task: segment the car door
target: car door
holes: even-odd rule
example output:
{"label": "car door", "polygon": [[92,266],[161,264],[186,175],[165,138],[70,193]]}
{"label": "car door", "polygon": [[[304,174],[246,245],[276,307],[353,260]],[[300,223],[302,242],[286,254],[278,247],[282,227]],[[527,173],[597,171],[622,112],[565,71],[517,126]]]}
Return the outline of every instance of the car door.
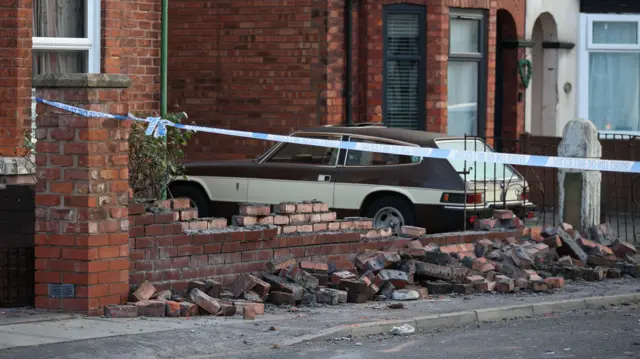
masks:
{"label": "car door", "polygon": [[[339,149],[288,143],[282,143],[265,155],[256,166],[252,167],[253,171],[250,175],[248,181],[248,201],[253,202],[274,204],[286,201],[294,201],[315,200],[328,203],[331,208],[334,204],[334,194],[336,167],[340,153]],[[341,135],[314,133],[297,133],[296,137],[304,137],[331,140],[341,140]]]}

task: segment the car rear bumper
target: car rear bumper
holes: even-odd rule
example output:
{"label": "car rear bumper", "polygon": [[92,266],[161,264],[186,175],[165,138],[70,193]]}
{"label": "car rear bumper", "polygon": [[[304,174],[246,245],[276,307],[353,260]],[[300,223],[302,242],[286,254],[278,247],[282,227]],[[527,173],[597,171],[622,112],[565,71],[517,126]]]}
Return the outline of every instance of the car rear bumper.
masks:
{"label": "car rear bumper", "polygon": [[467,206],[465,211],[465,207],[444,206],[443,211],[447,217],[455,218],[461,221],[466,215],[466,220],[492,218],[494,210],[503,209],[507,209],[512,211],[517,217],[522,218],[526,217],[527,213],[535,210],[536,206],[531,202],[514,202],[505,204],[503,203],[490,204],[480,207]]}

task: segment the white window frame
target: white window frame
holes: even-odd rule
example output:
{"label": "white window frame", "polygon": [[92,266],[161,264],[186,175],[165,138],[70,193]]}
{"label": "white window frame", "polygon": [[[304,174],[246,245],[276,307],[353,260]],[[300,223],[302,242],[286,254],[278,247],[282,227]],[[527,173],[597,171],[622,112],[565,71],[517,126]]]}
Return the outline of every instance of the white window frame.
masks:
{"label": "white window frame", "polygon": [[[593,14],[586,14],[582,13],[580,16],[579,26],[578,57],[578,75],[579,80],[578,93],[577,110],[579,118],[589,119],[589,54],[592,52],[603,52],[640,53],[640,15]],[[636,22],[638,31],[638,44],[593,44],[593,28],[594,22]]]}
{"label": "white window frame", "polygon": [[33,46],[33,50],[50,51],[88,51],[88,73],[100,73],[100,64],[101,56],[100,52],[101,22],[101,0],[86,0],[87,5],[86,10],[86,20],[85,22],[87,38],[81,38],[43,37],[32,37]]}

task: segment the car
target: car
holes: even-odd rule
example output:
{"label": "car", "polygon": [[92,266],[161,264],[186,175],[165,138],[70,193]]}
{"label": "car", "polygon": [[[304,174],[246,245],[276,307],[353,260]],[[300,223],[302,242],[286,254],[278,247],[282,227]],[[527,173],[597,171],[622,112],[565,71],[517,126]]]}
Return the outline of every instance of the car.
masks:
{"label": "car", "polygon": [[[479,219],[491,217],[495,209],[511,209],[521,214],[535,207],[528,199],[528,183],[511,165],[484,163],[470,163],[463,161],[369,152],[347,149],[330,148],[282,142],[278,143],[253,160],[198,161],[185,163],[186,176],[171,182],[169,189],[173,197],[189,197],[200,216],[219,216],[229,218],[237,213],[239,202],[274,204],[283,202],[313,200],[325,202],[342,218],[356,216],[373,218],[375,226],[392,228],[397,231],[402,225],[425,227],[429,233],[453,231],[469,228]],[[304,129],[293,132],[289,136],[341,141],[460,150],[495,151],[480,138],[451,137],[443,134],[373,125],[356,126],[329,126]]]}

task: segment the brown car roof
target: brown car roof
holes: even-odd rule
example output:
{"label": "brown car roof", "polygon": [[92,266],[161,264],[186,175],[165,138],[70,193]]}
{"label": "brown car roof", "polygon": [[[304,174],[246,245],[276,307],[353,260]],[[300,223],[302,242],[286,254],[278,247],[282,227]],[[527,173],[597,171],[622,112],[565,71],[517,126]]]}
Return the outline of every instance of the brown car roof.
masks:
{"label": "brown car roof", "polygon": [[380,126],[358,127],[336,126],[325,126],[323,127],[306,128],[295,131],[295,133],[314,132],[343,134],[350,135],[359,135],[377,137],[410,143],[423,147],[427,147],[436,148],[435,139],[456,138],[446,134],[397,128],[391,128]]}

